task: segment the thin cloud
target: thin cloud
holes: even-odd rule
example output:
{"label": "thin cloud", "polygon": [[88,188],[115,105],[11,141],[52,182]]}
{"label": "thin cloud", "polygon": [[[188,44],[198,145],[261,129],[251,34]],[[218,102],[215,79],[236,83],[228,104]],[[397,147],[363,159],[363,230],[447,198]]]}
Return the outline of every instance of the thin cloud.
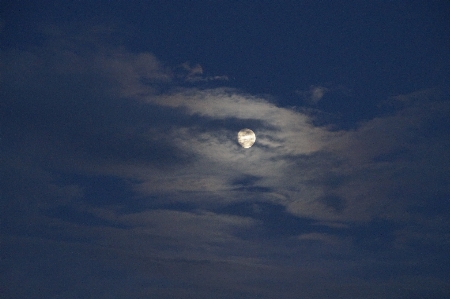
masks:
{"label": "thin cloud", "polygon": [[330,88],[324,86],[316,85],[311,85],[309,89],[310,90],[296,90],[295,93],[300,96],[302,97],[304,102],[311,105],[315,105],[319,103],[324,96],[326,94],[330,92]]}
{"label": "thin cloud", "polygon": [[[413,135],[407,133],[418,128],[436,113],[445,113],[447,102],[431,102],[434,108],[427,112],[423,109],[427,104],[414,105],[399,111],[393,115],[376,118],[360,125],[355,131],[329,131],[325,128],[314,126],[312,117],[301,111],[277,106],[266,99],[243,93],[237,90],[222,88],[200,90],[195,88],[171,89],[163,94],[156,91],[158,84],[170,84],[174,73],[149,53],[128,53],[122,49],[103,52],[85,57],[75,53],[84,70],[74,69],[65,59],[59,69],[69,74],[95,72],[98,77],[114,84],[105,84],[101,91],[115,103],[115,98],[129,98],[130,104],[151,105],[157,109],[168,109],[186,117],[184,121],[167,126],[163,131],[151,128],[158,123],[150,121],[148,125],[143,124],[141,119],[135,126],[142,126],[139,134],[133,133],[137,129],[122,127],[111,119],[115,132],[99,127],[100,132],[92,135],[92,142],[85,136],[77,153],[76,146],[65,153],[66,149],[53,145],[59,141],[46,138],[48,143],[40,147],[52,148],[53,155],[64,157],[66,168],[69,158],[78,160],[76,168],[99,174],[116,175],[135,180],[134,190],[144,196],[167,193],[179,195],[184,192],[192,192],[192,196],[184,193],[183,200],[198,202],[198,192],[208,193],[223,199],[234,187],[230,184],[235,178],[245,175],[261,177],[257,187],[272,191],[257,195],[266,200],[286,206],[289,211],[297,215],[332,221],[368,220],[374,217],[396,217],[406,203],[389,200],[401,180],[392,178],[398,175],[397,167],[413,167],[417,162],[413,160],[406,164],[401,157],[429,147],[426,143],[418,147]],[[242,151],[236,142],[236,122],[244,125],[250,121],[260,126],[253,128],[257,135],[257,143],[249,151]],[[344,180],[333,188],[325,186],[331,176],[342,176]],[[398,153],[398,160],[383,163],[375,161],[391,153]],[[171,165],[175,156],[186,162],[175,167],[164,168],[163,164]],[[232,200],[245,200],[249,194],[234,191]],[[187,67],[193,76],[202,74],[201,66]],[[334,203],[334,208],[323,198],[340,198],[339,209]],[[97,151],[100,159],[89,159],[87,154],[91,155]],[[26,63],[21,54],[16,53],[16,59]],[[92,149],[83,154],[85,145]],[[448,161],[444,158],[438,160],[445,165]],[[403,181],[407,182],[413,178],[405,176]],[[36,63],[30,63],[31,69],[36,68]],[[30,77],[39,72],[31,70]],[[20,83],[25,85],[32,77]],[[80,143],[76,138],[70,142]],[[424,161],[422,167],[427,168]]]}
{"label": "thin cloud", "polygon": [[[314,117],[303,110],[277,106],[268,99],[228,88],[176,87],[176,72],[150,53],[131,53],[124,49],[110,48],[87,53],[47,45],[35,51],[6,53],[6,71],[12,75],[4,78],[6,109],[2,109],[2,141],[7,149],[1,164],[8,170],[7,195],[13,198],[6,211],[23,211],[17,220],[8,215],[6,222],[24,235],[30,231],[45,241],[23,237],[19,241],[31,245],[41,242],[48,246],[64,247],[70,241],[83,252],[101,254],[108,248],[104,263],[110,267],[119,263],[118,270],[126,272],[136,266],[143,277],[152,277],[145,266],[171,268],[178,275],[169,282],[179,286],[192,274],[200,274],[208,264],[208,272],[195,281],[195,287],[201,289],[207,282],[223,288],[219,281],[236,282],[236,290],[250,294],[270,292],[271,287],[254,283],[263,276],[273,276],[275,282],[303,289],[315,281],[310,292],[327,296],[337,290],[350,297],[363,291],[374,291],[362,279],[336,272],[344,267],[348,272],[378,268],[367,257],[381,248],[408,250],[409,242],[440,243],[448,236],[438,225],[448,226],[448,217],[430,207],[447,207],[439,200],[448,195],[450,161],[448,155],[449,142],[443,129],[449,112],[450,103],[437,96],[419,93],[394,97],[407,103],[399,109],[361,123],[352,130],[331,131],[324,127],[314,125]],[[86,182],[114,177],[113,182],[126,182],[126,192],[117,196],[102,192],[97,185]],[[250,127],[258,137],[252,149],[242,149],[237,142],[236,134],[242,127]],[[422,275],[414,278],[399,276],[388,282],[375,276],[370,279],[394,289],[406,281],[426,277]],[[363,237],[360,232],[382,226],[383,236]],[[186,66],[189,78],[203,76],[201,66]],[[388,265],[397,265],[395,254],[383,251],[381,255]],[[61,207],[69,207],[78,212],[73,215],[61,213],[55,216]],[[316,99],[322,98],[327,90],[316,87]],[[440,279],[428,279],[437,286],[442,287]],[[312,259],[310,265],[301,258],[306,254]],[[20,221],[28,221],[32,228],[20,226]],[[243,272],[242,277],[235,278],[236,268]],[[305,278],[303,285],[298,286],[298,277]],[[330,280],[337,283],[323,290]],[[49,241],[63,237],[69,241]],[[8,239],[8,247],[17,240]],[[250,212],[241,211],[246,207],[252,207]],[[84,223],[76,217],[93,221]],[[148,293],[154,290],[149,282]],[[51,47],[52,55],[45,54]]]}
{"label": "thin cloud", "polygon": [[223,81],[228,81],[228,76],[224,75],[220,76],[204,76],[204,72],[203,67],[199,64],[192,65],[188,62],[185,62],[175,69],[176,76],[186,82],[193,83],[200,82]]}

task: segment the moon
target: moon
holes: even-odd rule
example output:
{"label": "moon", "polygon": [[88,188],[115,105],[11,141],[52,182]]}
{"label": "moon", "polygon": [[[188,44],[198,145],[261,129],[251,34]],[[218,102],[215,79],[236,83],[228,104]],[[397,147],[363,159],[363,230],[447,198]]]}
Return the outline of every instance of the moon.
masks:
{"label": "moon", "polygon": [[244,148],[249,148],[254,144],[256,140],[256,136],[254,132],[251,130],[246,128],[241,130],[238,133],[238,141],[240,145]]}

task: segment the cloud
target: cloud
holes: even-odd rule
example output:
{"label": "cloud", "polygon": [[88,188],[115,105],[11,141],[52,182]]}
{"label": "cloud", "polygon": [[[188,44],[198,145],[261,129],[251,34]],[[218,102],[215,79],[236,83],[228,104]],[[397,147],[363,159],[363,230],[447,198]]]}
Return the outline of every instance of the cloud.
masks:
{"label": "cloud", "polygon": [[[6,82],[12,88],[18,84],[24,88],[17,92],[25,99],[12,103],[20,110],[20,105],[31,105],[39,107],[34,113],[53,127],[32,128],[20,142],[40,142],[34,148],[41,150],[40,155],[49,157],[54,168],[67,167],[101,175],[112,175],[134,180],[133,190],[141,196],[169,194],[183,200],[206,204],[209,196],[220,199],[220,204],[248,199],[253,196],[282,205],[297,215],[332,221],[369,220],[375,217],[398,217],[408,203],[392,199],[397,188],[407,188],[412,194],[418,185],[407,187],[410,182],[418,180],[419,173],[431,165],[448,165],[448,159],[439,150],[443,141],[438,138],[423,141],[413,131],[418,131],[434,118],[442,118],[448,110],[448,102],[433,100],[413,103],[390,115],[380,116],[361,124],[354,130],[331,131],[313,124],[314,118],[306,111],[277,106],[265,98],[254,96],[229,88],[200,89],[193,87],[176,88],[173,84],[174,72],[149,53],[130,53],[122,49],[109,49],[83,56],[69,49],[57,49],[51,58],[41,50],[36,53],[7,53],[10,63],[7,68],[12,73],[28,64],[28,78],[11,76]],[[257,135],[257,144],[246,152],[236,142],[236,132],[243,127],[251,127]],[[41,101],[37,96],[27,100],[35,86],[35,79],[45,86],[58,82],[52,95],[52,102]],[[253,190],[268,190],[250,194],[244,190],[237,191],[230,182],[242,176],[260,177]],[[58,76],[84,76],[76,81],[54,78],[39,78],[39,72],[50,74],[56,69]],[[190,77],[204,73],[200,65],[183,64]],[[329,89],[314,85],[310,94],[322,96]],[[408,96],[397,96],[396,99],[424,97],[415,93]],[[403,176],[398,169],[409,169]],[[96,79],[92,82],[90,78],[94,72]],[[77,86],[79,82],[83,84],[83,91]],[[39,91],[44,99],[45,92]]]}
{"label": "cloud", "polygon": [[[323,285],[329,285],[322,293],[328,295],[337,290],[352,297],[362,290],[374,291],[365,280],[350,274],[362,267],[378,269],[367,257],[387,258],[387,266],[398,265],[395,254],[410,249],[411,242],[436,245],[434,257],[442,257],[439,245],[448,237],[441,227],[448,227],[447,204],[450,184],[447,128],[450,105],[444,94],[428,90],[392,97],[394,109],[357,125],[352,130],[333,130],[315,125],[314,116],[305,109],[278,106],[265,97],[252,95],[236,89],[187,86],[179,81],[209,81],[201,66],[182,65],[185,74],[179,78],[179,69],[168,66],[150,53],[132,53],[123,48],[106,47],[93,51],[80,51],[64,41],[28,51],[13,50],[2,54],[7,75],[3,79],[1,117],[3,154],[1,163],[8,176],[2,186],[8,199],[2,198],[6,223],[12,232],[20,235],[19,241],[9,239],[8,247],[15,242],[46,247],[74,245],[84,257],[94,253],[103,256],[101,267],[129,273],[135,265],[140,271],[130,279],[145,280],[148,294],[158,290],[152,281],[141,277],[153,277],[148,269],[159,268],[173,273],[164,281],[180,292],[191,274],[200,275],[194,284],[196,289],[203,289],[208,281],[224,292],[225,287],[216,281],[224,280],[236,285],[235,291],[244,294],[265,294],[278,285],[297,286],[298,277],[305,278],[303,288],[315,281],[310,294],[320,293]],[[243,149],[237,142],[237,132],[244,127],[250,127],[258,136],[253,148]],[[404,284],[411,285],[415,278],[400,276],[389,282],[377,277],[366,278],[392,289]],[[314,85],[309,91],[310,101],[317,102],[332,89]],[[269,287],[260,282],[270,276],[276,282]],[[442,289],[442,282],[437,278],[431,281]],[[348,280],[342,288],[338,276]],[[306,254],[311,263],[302,259]],[[361,232],[371,232],[368,238]]]}
{"label": "cloud", "polygon": [[226,75],[218,76],[204,76],[204,72],[203,67],[199,64],[192,65],[188,62],[185,62],[175,69],[176,76],[186,82],[193,83],[200,82],[223,81],[228,81],[228,77]]}
{"label": "cloud", "polygon": [[330,91],[330,89],[326,87],[322,86],[317,86],[311,85],[308,91],[302,91],[298,90],[297,89],[296,94],[300,95],[306,103],[313,105],[317,104],[323,97],[324,95]]}

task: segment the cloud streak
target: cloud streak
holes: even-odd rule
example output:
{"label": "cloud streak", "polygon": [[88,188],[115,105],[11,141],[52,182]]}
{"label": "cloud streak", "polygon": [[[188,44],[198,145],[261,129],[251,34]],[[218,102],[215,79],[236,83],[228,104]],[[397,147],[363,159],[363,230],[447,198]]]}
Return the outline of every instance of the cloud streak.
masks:
{"label": "cloud streak", "polygon": [[[258,187],[271,191],[258,195],[284,206],[296,214],[326,220],[361,220],[389,214],[386,210],[393,209],[387,192],[394,193],[403,176],[395,169],[413,169],[421,160],[418,172],[428,167],[426,156],[419,158],[421,152],[432,151],[433,164],[448,165],[445,155],[436,152],[442,142],[440,138],[424,141],[418,140],[414,133],[436,117],[442,118],[448,111],[448,103],[444,101],[415,102],[391,115],[381,116],[359,125],[357,129],[349,131],[330,131],[325,127],[318,127],[313,124],[313,117],[305,111],[279,107],[267,100],[232,89],[173,88],[163,93],[157,90],[161,84],[171,84],[173,73],[148,52],[135,54],[114,50],[85,57],[65,50],[57,56],[75,57],[72,64],[63,59],[58,69],[60,74],[72,75],[96,73],[99,82],[111,82],[102,86],[89,87],[86,95],[75,86],[59,87],[54,94],[56,102],[61,101],[62,105],[36,101],[21,104],[39,106],[37,113],[47,113],[45,106],[50,105],[50,114],[56,127],[63,125],[64,129],[42,128],[42,132],[32,132],[45,135],[36,147],[62,160],[78,159],[77,164],[98,174],[118,175],[139,181],[133,189],[144,195],[160,194],[166,192],[210,192],[215,195],[234,189],[230,182],[241,176],[259,177]],[[257,133],[257,144],[247,152],[239,148],[235,136],[237,129],[249,126]],[[29,61],[41,61],[40,66],[30,62],[29,73],[37,74],[43,66],[55,63],[52,58],[49,63],[41,62],[46,58],[27,53],[13,54],[11,67],[24,64],[28,56],[35,56]],[[91,120],[77,110],[77,101],[85,101],[78,97],[91,96],[95,89],[100,93],[92,103],[87,103]],[[13,77],[6,83],[22,85],[26,89],[34,78],[21,79]],[[70,132],[85,126],[90,132],[81,139]],[[166,122],[157,116],[162,113],[179,116],[178,121]],[[332,203],[323,199],[335,195],[334,212]],[[128,115],[113,106],[128,107]],[[69,124],[64,118],[58,119],[57,113],[69,116]],[[410,183],[412,170],[402,179]],[[336,186],[329,188],[329,180],[336,180]],[[416,94],[397,98],[415,98]],[[374,203],[381,208],[372,209]]]}
{"label": "cloud streak", "polygon": [[[272,272],[281,294],[283,284],[296,285],[299,276],[308,281],[335,281],[322,292],[324,296],[338,290],[349,296],[357,294],[359,289],[371,290],[364,280],[352,275],[362,266],[338,264],[341,258],[376,269],[364,256],[379,251],[389,266],[396,265],[395,255],[409,249],[409,242],[436,244],[448,238],[448,232],[439,231],[450,224],[448,216],[435,207],[448,208],[450,160],[447,155],[449,144],[445,129],[450,107],[447,96],[430,90],[389,98],[399,108],[359,124],[352,130],[336,130],[314,125],[314,117],[308,110],[276,106],[269,98],[252,95],[233,88],[201,88],[194,83],[207,80],[200,65],[183,65],[192,86],[178,86],[177,69],[167,66],[150,53],[134,53],[112,47],[82,54],[61,41],[29,52],[13,51],[3,53],[7,75],[3,79],[2,130],[3,166],[9,176],[3,183],[7,201],[5,212],[25,211],[22,219],[5,216],[5,223],[12,229],[6,245],[12,247],[15,242],[63,248],[65,243],[54,238],[61,234],[87,256],[89,252],[109,252],[104,259],[107,265],[117,256],[122,262],[117,271],[126,271],[139,262],[129,262],[133,255],[152,266],[172,273],[157,276],[178,293],[192,272],[199,276],[192,287],[198,290],[204,287],[203,279],[224,290],[217,281],[222,279],[236,285],[235,292],[271,297],[270,289],[261,282]],[[249,149],[242,149],[235,139],[238,129],[250,127],[258,135],[255,145]],[[393,289],[427,275],[412,277],[399,276],[390,283],[380,278],[368,278]],[[148,285],[145,294],[162,291],[152,285],[152,274],[139,265],[139,273]],[[347,287],[341,287],[333,270],[336,265],[348,268]],[[316,86],[311,95],[317,101],[329,90]],[[444,289],[448,286],[439,278],[427,276],[430,282]],[[379,228],[368,238],[359,232],[374,227]],[[236,270],[241,271],[244,284],[233,276]],[[306,252],[312,261],[310,265],[300,257]],[[310,294],[319,294],[321,289],[314,286]],[[21,221],[32,224],[33,228],[20,226]],[[12,282],[17,284],[21,277],[14,277]],[[321,262],[324,255],[330,264]],[[290,266],[290,260],[300,268]]]}

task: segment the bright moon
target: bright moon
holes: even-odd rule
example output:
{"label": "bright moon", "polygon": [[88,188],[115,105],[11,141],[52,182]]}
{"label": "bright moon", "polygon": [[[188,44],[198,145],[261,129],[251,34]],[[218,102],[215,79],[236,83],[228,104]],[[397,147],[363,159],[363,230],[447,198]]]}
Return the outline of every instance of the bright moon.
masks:
{"label": "bright moon", "polygon": [[256,139],[255,133],[252,130],[248,129],[243,129],[238,132],[238,141],[241,146],[245,148],[249,148],[255,143]]}

